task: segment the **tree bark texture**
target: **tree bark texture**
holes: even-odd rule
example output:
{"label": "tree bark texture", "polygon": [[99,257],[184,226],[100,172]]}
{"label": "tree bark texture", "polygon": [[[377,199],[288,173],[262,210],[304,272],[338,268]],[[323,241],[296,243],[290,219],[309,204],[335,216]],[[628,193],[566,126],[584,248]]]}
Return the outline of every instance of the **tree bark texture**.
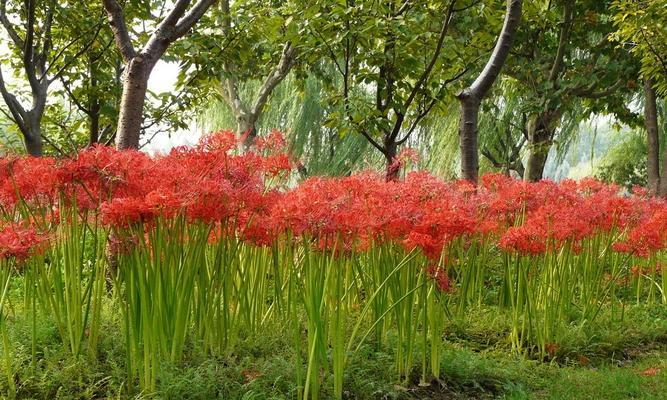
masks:
{"label": "tree bark texture", "polygon": [[539,181],[543,178],[544,170],[555,132],[555,126],[560,118],[560,113],[556,111],[547,111],[536,115],[529,121],[528,132],[528,145],[529,153],[525,168],[524,180],[531,182]]}
{"label": "tree bark texture", "polygon": [[151,68],[141,56],[136,56],[130,61],[129,65],[124,74],[122,96],[120,105],[116,141],[116,147],[119,149],[135,149],[139,148],[139,143],[141,128],[143,121],[143,110]]}
{"label": "tree bark texture", "polygon": [[664,175],[661,178],[660,169],[660,144],[657,117],[657,105],[656,94],[649,79],[645,79],[644,84],[645,101],[644,112],[645,126],[647,133],[647,169],[648,187],[653,193],[658,194],[661,190],[661,180],[667,180]]}
{"label": "tree bark texture", "polygon": [[522,0],[507,0],[506,12],[502,29],[492,54],[483,70],[470,87],[463,90],[458,96],[461,107],[461,116],[459,132],[460,136],[461,166],[461,177],[476,184],[478,180],[479,162],[477,138],[479,109],[482,100],[492,86],[500,72],[511,49],[521,18]]}

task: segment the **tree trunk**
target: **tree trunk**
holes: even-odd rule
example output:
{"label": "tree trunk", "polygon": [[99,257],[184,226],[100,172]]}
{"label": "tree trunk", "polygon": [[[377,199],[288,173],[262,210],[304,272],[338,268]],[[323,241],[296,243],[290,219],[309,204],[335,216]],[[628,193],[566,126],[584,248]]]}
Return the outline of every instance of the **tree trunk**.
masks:
{"label": "tree trunk", "polygon": [[89,140],[89,145],[91,146],[99,142],[99,126],[100,116],[99,103],[96,108],[91,108],[91,112],[89,117],[90,121]]}
{"label": "tree trunk", "polygon": [[[647,166],[648,188],[655,194],[659,194],[661,187],[660,164],[660,147],[658,127],[657,116],[657,107],[656,94],[649,79],[644,79],[645,102],[644,115],[647,134]],[[663,175],[662,179],[667,180]]]}
{"label": "tree trunk", "polygon": [[140,54],[131,60],[124,74],[123,81],[123,89],[120,107],[116,139],[116,147],[119,149],[138,149],[142,123],[143,123],[143,109],[147,90],[148,80],[152,66],[148,64]]}
{"label": "tree trunk", "polygon": [[39,157],[43,155],[43,150],[41,134],[41,129],[38,122],[38,124],[30,127],[30,131],[25,133],[23,136],[26,149],[29,155]]}
{"label": "tree trunk", "polygon": [[537,182],[543,178],[544,170],[546,163],[550,146],[550,141],[539,141],[541,142],[531,143],[531,147],[526,165],[526,168],[524,174],[524,180],[530,182]]}
{"label": "tree trunk", "polygon": [[479,167],[477,137],[479,108],[482,100],[492,86],[500,72],[511,49],[521,17],[522,0],[507,0],[507,7],[503,26],[493,52],[481,73],[470,86],[462,91],[458,96],[461,104],[460,137],[461,161],[461,172],[462,178],[476,184],[478,180],[478,173]]}
{"label": "tree trunk", "polygon": [[549,151],[551,147],[555,129],[553,123],[559,119],[559,113],[555,111],[548,111],[535,115],[529,123],[528,129],[528,143],[529,153],[525,168],[524,176],[524,180],[531,182],[542,180]]}
{"label": "tree trunk", "polygon": [[400,169],[400,164],[396,161],[397,151],[397,143],[390,141],[385,142],[385,149],[384,153],[386,165],[386,171],[385,178],[387,182],[392,181],[398,181],[399,177]]}
{"label": "tree trunk", "polygon": [[97,92],[98,84],[97,77],[97,69],[94,61],[89,58],[88,68],[90,80],[90,84],[91,92],[89,96],[88,114],[89,118],[89,145],[93,145],[99,142],[100,116],[101,107]]}
{"label": "tree trunk", "polygon": [[246,113],[236,116],[237,122],[237,134],[240,135],[243,140],[241,144],[243,148],[242,150],[250,148],[254,143],[254,141],[257,136],[256,125],[255,121]]}
{"label": "tree trunk", "polygon": [[478,98],[474,96],[460,97],[461,109],[461,117],[459,133],[460,137],[461,169],[461,178],[477,184],[479,166],[477,136],[478,117],[480,102]]}

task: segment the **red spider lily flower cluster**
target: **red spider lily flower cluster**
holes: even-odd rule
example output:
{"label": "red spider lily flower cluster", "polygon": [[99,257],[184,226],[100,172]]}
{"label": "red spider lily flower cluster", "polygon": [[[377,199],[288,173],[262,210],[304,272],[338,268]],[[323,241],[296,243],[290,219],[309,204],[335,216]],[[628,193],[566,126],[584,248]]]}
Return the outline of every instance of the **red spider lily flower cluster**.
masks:
{"label": "red spider lily flower cluster", "polygon": [[0,228],[0,259],[13,259],[18,261],[22,261],[33,255],[43,249],[42,245],[46,243],[46,236],[39,233],[34,227],[23,224],[9,224]]}
{"label": "red spider lily flower cluster", "polygon": [[[154,157],[135,151],[121,151],[99,146],[84,150],[72,159],[15,157],[0,160],[0,205],[9,221],[19,214],[15,211],[21,204],[45,211],[49,215],[57,213],[59,207],[76,205],[77,209],[90,211],[112,229],[125,229],[179,216],[192,223],[204,223],[213,227],[210,238],[213,242],[224,235],[233,235],[257,245],[268,245],[283,237],[291,237],[330,250],[363,251],[373,245],[393,242],[409,251],[417,249],[436,262],[453,242],[468,245],[474,241],[482,241],[504,251],[527,256],[538,255],[567,246],[577,251],[586,239],[600,235],[614,236],[614,251],[645,257],[667,248],[667,203],[644,195],[621,195],[617,187],[592,180],[527,183],[498,174],[483,175],[479,187],[463,181],[446,182],[425,172],[412,172],[402,181],[385,181],[380,174],[363,173],[341,178],[311,178],[291,188],[283,187],[293,167],[284,138],[275,130],[269,137],[257,140],[249,152],[237,154],[238,140],[232,132],[219,132],[205,136],[197,146],[176,148],[166,155]],[[411,159],[411,153],[406,153],[401,160]]]}
{"label": "red spider lily flower cluster", "polygon": [[635,255],[641,257],[647,257],[654,253],[667,248],[667,204],[653,204],[654,209],[653,212],[646,216],[645,219],[631,229],[628,234],[626,239],[614,244],[614,250]]}

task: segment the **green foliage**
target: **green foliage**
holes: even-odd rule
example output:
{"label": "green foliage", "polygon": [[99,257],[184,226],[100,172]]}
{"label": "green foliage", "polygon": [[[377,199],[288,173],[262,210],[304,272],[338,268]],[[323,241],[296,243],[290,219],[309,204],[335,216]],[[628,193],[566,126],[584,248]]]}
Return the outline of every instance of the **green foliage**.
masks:
{"label": "green foliage", "polygon": [[646,139],[642,131],[631,131],[618,145],[613,147],[603,158],[599,165],[595,174],[597,178],[605,182],[615,183],[630,189],[634,186],[646,186],[647,182],[647,148]]}
{"label": "green foliage", "polygon": [[[313,50],[308,56],[332,66],[339,79],[322,78],[316,65],[314,71],[323,82],[324,101],[338,109],[328,116],[327,124],[342,133],[351,132],[373,138],[377,147],[386,147],[394,143],[403,144],[414,131],[425,125],[424,118],[433,110],[443,106],[443,99],[453,94],[460,85],[454,83],[470,66],[488,41],[489,34],[472,35],[472,32],[485,32],[494,28],[497,20],[487,18],[487,2],[454,6],[446,1],[420,1],[412,3],[363,1],[330,3],[317,1],[310,3],[304,12],[305,23],[302,29]],[[452,12],[449,26],[446,24],[448,12]]]}
{"label": "green foliage", "polygon": [[663,0],[628,1],[616,0],[612,2],[612,9],[615,13],[612,18],[617,30],[612,37],[624,48],[629,49],[641,62],[641,72],[644,77],[653,80],[657,92],[663,96],[667,96],[667,6]]}

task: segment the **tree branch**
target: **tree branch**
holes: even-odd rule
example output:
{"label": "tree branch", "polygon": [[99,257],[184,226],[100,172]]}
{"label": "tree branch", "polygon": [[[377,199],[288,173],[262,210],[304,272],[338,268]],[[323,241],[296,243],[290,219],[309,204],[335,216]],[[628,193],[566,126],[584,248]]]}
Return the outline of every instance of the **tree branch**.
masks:
{"label": "tree branch", "polygon": [[33,93],[39,93],[41,88],[40,83],[36,75],[36,66],[34,62],[34,44],[35,22],[35,0],[25,0],[25,5],[27,13],[26,34],[26,38],[24,42],[23,53],[23,62],[24,70]]}
{"label": "tree branch", "polygon": [[458,73],[452,77],[444,81],[435,97],[433,97],[429,103],[422,112],[419,113],[411,125],[404,137],[396,142],[399,145],[401,145],[408,140],[408,139],[417,127],[420,122],[427,116],[430,111],[441,98],[441,92],[445,89],[447,85],[461,78],[469,69],[466,67]]}
{"label": "tree branch", "polygon": [[92,39],[72,57],[58,70],[50,80],[52,82],[59,78],[64,72],[70,66],[82,56],[87,50],[91,48],[95,41],[101,30],[101,23],[97,29]]}
{"label": "tree branch", "polygon": [[502,68],[511,48],[521,18],[522,0],[508,0],[504,24],[492,54],[481,73],[469,87],[461,93],[459,97],[471,95],[476,97],[481,100],[494,83]]}
{"label": "tree branch", "polygon": [[645,31],[646,30],[642,27],[640,30],[642,36],[648,47],[650,52],[656,57],[662,67],[663,71],[667,76],[667,63],[666,61],[655,48],[651,42],[646,36]]}
{"label": "tree branch", "polygon": [[597,99],[605,97],[610,95],[622,87],[625,83],[623,79],[620,79],[613,84],[613,85],[602,91],[595,92],[594,89],[595,84],[591,84],[588,88],[576,88],[570,91],[574,95],[580,97],[592,99]]}
{"label": "tree branch", "polygon": [[190,3],[190,0],[178,0],[171,11],[162,21],[157,28],[164,27],[174,27],[185,13]]}
{"label": "tree branch", "polygon": [[[93,30],[97,29],[93,39],[96,38],[100,31],[103,23],[100,22],[90,29],[73,38],[72,40],[60,49],[50,61],[49,66],[44,73],[45,77],[53,66],[64,53],[68,49],[72,46],[87,34]],[[91,40],[92,43],[95,40]],[[90,47],[90,44],[87,46]]]}
{"label": "tree branch", "polygon": [[187,31],[191,29],[198,20],[205,14],[209,7],[213,5],[217,0],[201,0],[195,4],[189,12],[176,24],[172,41],[177,39],[184,35]]}
{"label": "tree branch", "polygon": [[564,57],[565,49],[569,41],[572,24],[573,8],[573,0],[566,0],[564,7],[564,20],[561,27],[559,38],[559,42],[556,55],[551,69],[548,78],[551,81],[555,81],[560,73],[564,65],[563,61]]}
{"label": "tree branch", "polygon": [[294,58],[295,53],[295,49],[290,42],[286,42],[283,48],[280,60],[274,69],[264,82],[258,93],[258,95],[251,110],[251,115],[253,118],[257,118],[267,101],[270,94],[275,88],[288,74]]}
{"label": "tree branch", "polygon": [[10,38],[18,49],[23,49],[25,46],[24,41],[20,37],[14,28],[14,24],[9,21],[6,15],[6,6],[7,0],[0,0],[0,22],[8,33]]}
{"label": "tree branch", "polygon": [[382,153],[384,154],[387,150],[381,145],[367,133],[364,129],[359,129],[360,133],[377,149]]}
{"label": "tree branch", "polygon": [[60,80],[66,92],[72,101],[77,107],[79,110],[86,114],[90,116],[91,112],[88,108],[82,105],[81,103],[71,90],[68,83],[60,76]]}
{"label": "tree branch", "polygon": [[136,56],[136,52],[133,46],[125,20],[122,8],[121,7],[116,0],[101,0],[107,13],[109,22],[118,48],[123,58],[126,63]]}
{"label": "tree branch", "polygon": [[437,62],[443,46],[444,42],[454,10],[454,5],[456,1],[452,0],[449,5],[440,33],[437,44],[430,61],[423,72],[403,105],[403,110],[407,110],[414,100],[419,91],[428,79],[432,70]]}
{"label": "tree branch", "polygon": [[26,112],[14,95],[7,90],[2,72],[2,68],[0,65],[0,93],[8,107],[12,117],[13,121],[19,128],[19,130],[23,133],[27,132],[27,127],[25,126]]}
{"label": "tree branch", "polygon": [[43,40],[41,56],[41,62],[40,69],[42,74],[40,78],[44,78],[47,74],[46,72],[47,68],[46,67],[47,55],[51,48],[52,44],[52,27],[54,15],[54,9],[55,5],[53,0],[50,1],[47,13],[47,16],[44,28]]}

